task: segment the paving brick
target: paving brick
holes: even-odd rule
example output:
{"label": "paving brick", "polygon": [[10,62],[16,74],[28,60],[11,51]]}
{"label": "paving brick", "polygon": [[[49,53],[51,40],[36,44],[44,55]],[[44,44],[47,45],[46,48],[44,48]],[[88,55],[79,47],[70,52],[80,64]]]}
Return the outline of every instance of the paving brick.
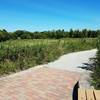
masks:
{"label": "paving brick", "polygon": [[28,70],[20,72],[16,74],[11,75],[3,78],[0,78],[0,100],[69,100],[69,97],[70,99],[72,95],[72,91],[74,86],[79,79],[80,75],[79,73],[71,72],[65,70],[61,70],[49,68],[45,68],[43,67],[41,68],[32,68]]}

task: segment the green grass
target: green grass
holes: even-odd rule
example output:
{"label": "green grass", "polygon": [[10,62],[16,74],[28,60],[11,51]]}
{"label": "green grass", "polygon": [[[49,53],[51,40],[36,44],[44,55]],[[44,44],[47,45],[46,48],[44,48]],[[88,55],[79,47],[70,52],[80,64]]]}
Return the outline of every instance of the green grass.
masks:
{"label": "green grass", "polygon": [[33,39],[19,40],[12,40],[0,43],[0,76],[7,74],[14,73],[12,72],[17,72],[21,70],[24,70],[39,64],[43,64],[48,62],[53,61],[59,57],[60,56],[64,54],[66,54],[72,52],[84,50],[88,50],[91,49],[96,48],[96,40],[98,39],[88,38],[74,39],[68,38],[66,39],[57,40],[49,39],[37,39],[31,40]]}

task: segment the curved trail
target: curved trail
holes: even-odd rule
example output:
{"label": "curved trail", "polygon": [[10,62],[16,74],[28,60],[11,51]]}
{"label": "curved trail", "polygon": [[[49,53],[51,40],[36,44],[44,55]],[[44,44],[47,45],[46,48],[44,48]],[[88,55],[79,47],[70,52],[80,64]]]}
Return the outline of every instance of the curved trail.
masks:
{"label": "curved trail", "polygon": [[57,60],[53,62],[51,62],[45,65],[45,66],[53,68],[62,69],[72,71],[82,72],[87,71],[78,67],[81,66],[82,66],[83,63],[89,63],[89,59],[95,57],[97,50],[98,49],[93,49],[91,50],[77,52],[66,54],[62,56]]}
{"label": "curved trail", "polygon": [[79,66],[83,66],[83,63],[90,63],[90,58],[91,58],[95,57],[97,50],[98,49],[93,49],[91,50],[83,51],[72,53],[67,54],[62,56],[57,60],[53,62],[49,63],[43,66],[51,67],[49,68],[61,69],[71,71],[80,72],[81,74],[81,78],[79,84],[80,82],[80,87],[86,88],[90,88],[91,87],[89,81],[91,80],[90,75],[91,72],[81,68],[79,68]]}

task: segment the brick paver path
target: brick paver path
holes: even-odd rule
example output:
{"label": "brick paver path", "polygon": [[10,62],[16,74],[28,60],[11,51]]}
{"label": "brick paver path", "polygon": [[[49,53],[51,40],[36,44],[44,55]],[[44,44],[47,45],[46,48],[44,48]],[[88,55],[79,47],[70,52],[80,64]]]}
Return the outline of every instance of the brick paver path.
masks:
{"label": "brick paver path", "polygon": [[71,100],[72,93],[73,87],[79,78],[80,75],[77,73],[70,72],[68,71],[55,69],[49,68],[33,68],[31,69],[17,73],[13,75],[8,76],[0,79],[0,100]]}

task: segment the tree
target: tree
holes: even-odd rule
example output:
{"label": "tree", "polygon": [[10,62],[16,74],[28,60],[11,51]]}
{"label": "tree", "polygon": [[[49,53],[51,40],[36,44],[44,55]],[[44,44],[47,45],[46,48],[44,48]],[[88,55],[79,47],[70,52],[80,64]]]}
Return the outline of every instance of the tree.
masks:
{"label": "tree", "polygon": [[0,41],[4,41],[10,39],[10,34],[4,29],[2,30],[0,30]]}

